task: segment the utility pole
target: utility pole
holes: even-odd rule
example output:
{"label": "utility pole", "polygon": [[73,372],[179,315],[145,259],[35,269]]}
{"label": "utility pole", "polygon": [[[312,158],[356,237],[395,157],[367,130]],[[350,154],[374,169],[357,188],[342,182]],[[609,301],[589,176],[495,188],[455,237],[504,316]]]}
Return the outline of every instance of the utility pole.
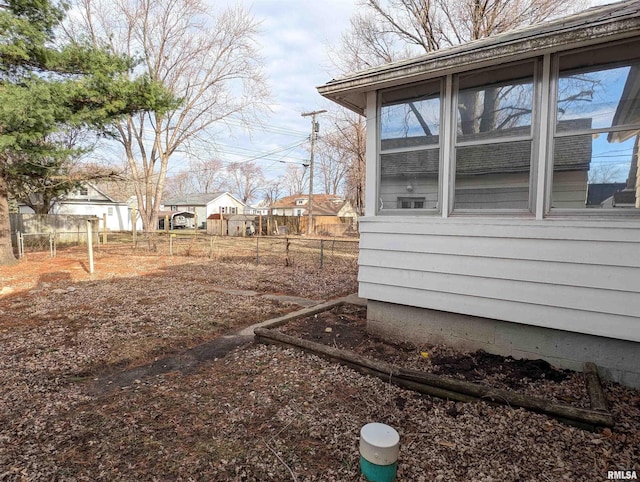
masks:
{"label": "utility pole", "polygon": [[311,127],[311,135],[310,140],[311,144],[310,157],[309,189],[308,212],[308,219],[307,234],[311,235],[313,230],[312,227],[313,220],[312,216],[313,202],[313,183],[314,161],[314,152],[315,140],[319,129],[319,125],[316,121],[316,115],[327,112],[325,109],[301,114],[303,117],[312,116]]}

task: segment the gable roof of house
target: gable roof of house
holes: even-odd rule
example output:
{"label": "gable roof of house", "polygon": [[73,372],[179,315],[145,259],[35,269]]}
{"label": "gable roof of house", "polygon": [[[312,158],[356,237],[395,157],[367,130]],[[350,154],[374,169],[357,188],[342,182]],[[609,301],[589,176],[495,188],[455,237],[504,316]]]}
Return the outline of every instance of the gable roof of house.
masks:
{"label": "gable roof of house", "polygon": [[101,202],[120,203],[124,203],[115,199],[108,194],[101,188],[100,188],[93,183],[87,181],[87,182],[82,183],[87,189],[91,189],[97,193],[105,199],[99,199],[91,198],[88,194],[87,197],[74,195],[75,196],[69,196],[70,192],[60,197],[57,202],[74,203]]}
{"label": "gable roof of house", "polygon": [[[320,194],[313,194],[313,214],[320,216],[336,216],[344,205],[349,202],[336,195]],[[309,195],[300,194],[282,198],[271,205],[270,208],[287,209],[306,209],[308,205],[307,203],[300,205],[296,204],[296,201],[302,199],[308,201]]]}
{"label": "gable roof of house", "polygon": [[338,78],[318,87],[319,94],[358,113],[363,114],[366,106],[366,92],[373,90],[416,82],[450,73],[466,71],[485,66],[508,62],[602,42],[606,40],[616,40],[637,36],[640,32],[640,3],[636,0],[626,0],[614,4],[590,8],[580,13],[452,47],[432,52],[425,55],[368,69]]}
{"label": "gable roof of house", "polygon": [[238,202],[244,205],[245,204],[227,191],[218,191],[220,192],[188,194],[182,197],[169,198],[163,201],[164,206],[206,206],[209,202],[213,201],[226,194],[228,195]]}
{"label": "gable roof of house", "polygon": [[113,200],[120,202],[126,202],[133,197],[135,197],[135,184],[133,180],[125,178],[119,178],[115,179],[112,179],[93,181],[89,184],[97,190],[106,195]]}

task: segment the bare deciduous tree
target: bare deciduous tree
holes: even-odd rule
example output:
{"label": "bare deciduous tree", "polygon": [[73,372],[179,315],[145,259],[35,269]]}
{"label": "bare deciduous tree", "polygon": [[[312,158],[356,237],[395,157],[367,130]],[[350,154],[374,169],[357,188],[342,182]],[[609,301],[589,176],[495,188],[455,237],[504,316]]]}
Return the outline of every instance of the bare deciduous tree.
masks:
{"label": "bare deciduous tree", "polygon": [[297,195],[308,191],[308,170],[305,166],[294,164],[288,164],[284,176],[285,189],[289,195]]}
{"label": "bare deciduous tree", "polygon": [[227,176],[222,162],[218,159],[193,159],[189,161],[187,169],[180,171],[175,174],[166,177],[164,194],[171,197],[181,197],[189,194],[200,193],[209,193],[227,190],[229,186]]}
{"label": "bare deciduous tree", "polygon": [[281,197],[283,188],[283,184],[281,180],[276,179],[267,184],[264,189],[264,196],[263,200],[266,205],[271,205]]}
{"label": "bare deciduous tree", "polygon": [[254,162],[249,161],[247,162],[239,162],[230,164],[227,169],[229,177],[229,184],[234,194],[237,194],[244,203],[254,199],[262,188],[264,181],[264,176],[261,168]]}
{"label": "bare deciduous tree", "polygon": [[324,189],[324,193],[329,194],[336,195],[343,186],[349,163],[347,150],[343,148],[343,135],[338,131],[332,131],[318,139],[316,155],[316,170],[320,182]]}
{"label": "bare deciduous tree", "polygon": [[169,161],[176,151],[197,158],[201,152],[209,152],[213,127],[230,119],[246,121],[262,108],[267,92],[254,40],[257,33],[257,23],[246,9],[239,7],[229,8],[213,15],[209,5],[200,0],[78,0],[76,12],[82,17],[67,29],[73,37],[88,36],[97,44],[107,44],[114,51],[142,58],[141,68],[153,79],[159,81],[177,98],[181,100],[180,106],[164,115],[156,113],[135,115],[118,125],[116,138],[122,145],[135,183],[139,209],[145,230],[156,230],[158,211],[164,190]]}
{"label": "bare deciduous tree", "polygon": [[345,191],[346,197],[351,203],[358,214],[364,214],[364,204],[366,161],[366,151],[365,147],[366,143],[366,126],[365,119],[361,116],[344,110],[340,113],[342,117],[337,119],[335,126],[340,133],[342,140],[341,145],[346,153],[347,167],[345,183]]}
{"label": "bare deciduous tree", "polygon": [[[377,39],[376,34],[381,34],[388,45],[404,45],[410,48],[403,50],[397,48],[392,51],[397,55],[415,55],[429,52],[502,33],[516,28],[541,22],[565,14],[585,8],[588,3],[584,0],[571,0],[564,2],[553,0],[362,0],[361,5],[365,8],[355,16],[366,19],[366,31],[358,36],[362,44],[372,44],[371,39]],[[381,55],[378,63],[384,63],[390,60],[387,55]],[[385,54],[392,50],[384,50]],[[357,23],[351,25],[362,25]]]}
{"label": "bare deciduous tree", "polygon": [[227,189],[228,185],[228,181],[225,175],[223,164],[219,159],[209,159],[205,160],[197,159],[192,159],[189,164],[189,170],[194,188],[194,192],[206,193],[209,192],[214,192]]}
{"label": "bare deciduous tree", "polygon": [[164,198],[178,198],[187,196],[187,195],[196,193],[192,180],[192,174],[188,171],[181,171],[175,174],[167,176],[164,189]]}

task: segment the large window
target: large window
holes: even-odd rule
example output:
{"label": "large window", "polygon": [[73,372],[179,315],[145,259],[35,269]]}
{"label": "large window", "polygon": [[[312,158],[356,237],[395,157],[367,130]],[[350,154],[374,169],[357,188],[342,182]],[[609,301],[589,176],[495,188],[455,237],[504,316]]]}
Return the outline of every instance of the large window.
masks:
{"label": "large window", "polygon": [[638,164],[640,149],[640,41],[634,40],[540,57],[525,61],[447,75],[436,80],[380,91],[379,129],[378,213],[441,213],[445,218],[451,214],[534,215],[539,219],[551,215],[585,215],[640,214],[640,170]]}
{"label": "large window", "polygon": [[411,209],[433,210],[438,208],[439,197],[440,149],[440,121],[441,117],[440,82],[432,82],[399,90],[383,92],[380,118],[381,134],[381,144],[379,194],[380,210]]}
{"label": "large window", "polygon": [[640,60],[624,60],[625,56],[637,56],[640,48],[639,43],[614,49],[602,49],[560,57],[557,90],[551,209],[638,209],[640,205],[637,194],[639,136],[640,132]]}
{"label": "large window", "polygon": [[534,90],[533,85],[534,63],[526,63],[459,77],[456,116],[457,120],[454,210],[499,209],[529,209],[529,194],[532,146],[532,129]]}

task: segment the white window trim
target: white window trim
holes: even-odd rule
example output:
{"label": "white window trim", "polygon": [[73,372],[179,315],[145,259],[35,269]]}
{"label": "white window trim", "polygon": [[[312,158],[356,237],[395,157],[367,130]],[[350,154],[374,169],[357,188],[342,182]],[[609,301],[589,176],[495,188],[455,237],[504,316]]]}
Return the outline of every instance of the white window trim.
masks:
{"label": "white window trim", "polygon": [[[452,123],[448,133],[451,137],[452,150],[450,154],[452,168],[450,174],[450,214],[454,216],[458,215],[467,217],[508,216],[526,217],[535,215],[534,189],[536,185],[535,168],[539,157],[535,148],[535,140],[537,120],[537,116],[540,111],[538,103],[541,72],[539,58],[531,58],[511,63],[521,65],[533,63],[533,92],[530,135],[524,136],[516,136],[505,138],[488,139],[481,141],[457,141],[457,118],[454,109],[452,113]],[[463,147],[494,144],[520,141],[529,141],[531,145],[528,192],[529,196],[527,209],[510,208],[498,209],[455,209],[456,169],[456,158],[455,153],[457,147]],[[459,76],[468,74],[468,72],[463,72],[455,76],[452,95],[452,106],[458,105],[459,85]],[[489,67],[485,69],[478,69],[478,72],[506,68],[503,65]]]}
{"label": "white window trim", "polygon": [[[443,134],[441,127],[439,131],[439,143],[425,146],[412,146],[405,148],[395,148],[382,150],[382,144],[380,123],[382,104],[381,100],[382,96],[379,91],[374,93],[376,102],[375,129],[375,140],[376,144],[375,155],[375,208],[375,216],[406,215],[408,210],[413,214],[424,216],[441,216],[443,212],[442,208],[443,204],[443,176],[441,175],[444,164],[443,149],[445,136]],[[439,149],[438,180],[438,199],[436,208],[406,209],[398,208],[392,209],[382,207],[382,199],[379,194],[381,191],[381,155],[393,153],[422,151]],[[424,81],[434,83],[439,81],[440,103],[440,125],[443,126],[445,117],[445,102],[447,97],[442,97],[446,82],[451,76],[432,79]],[[369,132],[367,129],[367,143],[369,139]],[[367,117],[367,126],[369,127],[369,117]],[[369,149],[369,145],[367,144],[367,153]],[[367,171],[366,176],[370,175]],[[367,158],[367,166],[369,161]],[[366,211],[365,214],[369,215]]]}
{"label": "white window trim", "polygon": [[[556,134],[557,121],[557,100],[558,83],[560,76],[560,57],[568,55],[578,55],[590,50],[585,47],[552,55],[549,76],[550,86],[548,104],[549,113],[546,119],[548,123],[547,130],[548,140],[546,154],[546,172],[544,218],[551,219],[590,219],[599,220],[632,219],[640,217],[640,209],[587,209],[551,208],[552,198],[554,167],[554,150],[555,138],[588,133],[612,132],[630,130],[636,130],[631,126],[627,126],[577,131],[568,131]],[[596,48],[610,49],[618,45],[622,45],[636,42],[628,40],[602,45]],[[609,65],[624,64],[625,61],[600,63],[599,65]],[[635,58],[640,60],[640,53]],[[539,163],[544,162],[539,159]]]}
{"label": "white window trim", "polygon": [[[441,115],[440,142],[438,146],[423,146],[382,150],[380,127],[381,98],[380,91],[369,92],[367,99],[367,177],[374,180],[372,192],[367,192],[366,216],[412,215],[428,218],[436,214],[443,218],[454,217],[484,218],[491,217],[504,217],[518,219],[533,217],[537,220],[565,218],[603,221],[621,219],[634,219],[640,217],[640,209],[612,210],[551,208],[551,201],[553,182],[553,158],[556,122],[557,87],[559,76],[559,56],[577,53],[583,48],[521,60],[517,63],[534,62],[533,84],[534,88],[531,135],[512,137],[508,141],[531,140],[531,163],[529,175],[529,209],[454,209],[456,164],[454,155],[456,147],[492,143],[489,140],[485,142],[469,141],[456,144],[457,127],[455,109],[458,93],[457,82],[458,74],[449,74],[440,78],[441,86]],[[381,154],[424,150],[440,148],[438,200],[438,209],[380,209]],[[595,132],[634,130],[632,125],[612,128],[591,129]],[[574,135],[585,131],[574,132],[561,132],[558,137]],[[616,43],[611,43],[601,48],[615,48]],[[428,78],[425,82],[436,80]]]}

